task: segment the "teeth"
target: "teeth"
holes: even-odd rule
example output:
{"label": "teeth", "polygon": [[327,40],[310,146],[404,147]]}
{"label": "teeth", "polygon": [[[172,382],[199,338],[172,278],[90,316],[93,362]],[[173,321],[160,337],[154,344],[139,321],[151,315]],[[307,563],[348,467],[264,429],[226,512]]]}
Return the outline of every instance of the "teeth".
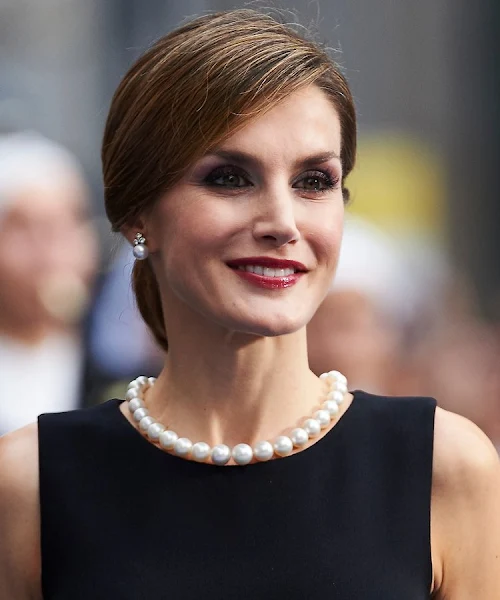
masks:
{"label": "teeth", "polygon": [[256,265],[248,265],[244,266],[238,266],[238,269],[269,277],[284,277],[293,275],[295,273],[295,269],[291,268],[279,269],[281,268],[272,268],[264,267]]}

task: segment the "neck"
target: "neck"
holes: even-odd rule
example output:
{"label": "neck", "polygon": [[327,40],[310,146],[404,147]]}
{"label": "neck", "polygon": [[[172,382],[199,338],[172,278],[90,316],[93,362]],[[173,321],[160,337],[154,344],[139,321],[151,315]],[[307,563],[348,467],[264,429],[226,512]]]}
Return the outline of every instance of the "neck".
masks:
{"label": "neck", "polygon": [[147,394],[146,402],[153,416],[193,442],[202,440],[212,445],[223,442],[230,445],[243,441],[250,444],[262,439],[271,439],[290,427],[299,425],[300,419],[311,414],[312,410],[322,399],[324,385],[309,371],[305,328],[291,335],[276,337],[260,337],[243,334],[231,334],[214,328],[209,331],[200,327],[196,326],[177,332],[169,328],[169,341],[170,347],[164,368],[155,385]]}

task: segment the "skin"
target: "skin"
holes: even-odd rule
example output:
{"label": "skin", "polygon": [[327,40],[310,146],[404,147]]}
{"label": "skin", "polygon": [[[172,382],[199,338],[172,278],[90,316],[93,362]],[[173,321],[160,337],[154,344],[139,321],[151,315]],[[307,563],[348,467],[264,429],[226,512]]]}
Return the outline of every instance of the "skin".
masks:
{"label": "skin", "polygon": [[[342,232],[344,208],[340,182],[342,172],[339,158],[333,157],[306,167],[301,162],[312,156],[340,153],[340,125],[337,115],[325,96],[316,89],[301,93],[248,125],[225,142],[217,151],[243,154],[254,157],[254,164],[239,160],[234,170],[239,188],[207,186],[203,180],[215,170],[237,162],[211,154],[199,161],[180,184],[159,201],[146,222],[138,225],[146,230],[154,268],[160,284],[170,348],[166,365],[148,399],[153,413],[166,418],[165,407],[168,403],[168,422],[188,437],[214,443],[223,439],[228,443],[246,440],[250,443],[273,436],[311,411],[311,398],[320,398],[324,389],[308,368],[305,326],[324,297],[336,267]],[[283,290],[264,290],[242,280],[226,263],[237,258],[263,256],[293,259],[302,263],[310,270],[294,287]],[[334,188],[317,192],[307,188],[306,177],[315,173],[335,179]],[[238,398],[238,408],[234,408],[233,398]]]}
{"label": "skin", "polygon": [[[311,411],[312,404],[322,396],[323,386],[308,368],[305,326],[326,294],[337,261],[343,221],[343,201],[339,186],[316,193],[310,176],[311,166],[298,165],[296,160],[322,152],[339,154],[341,139],[337,114],[320,89],[310,88],[294,94],[270,112],[254,120],[224,143],[224,151],[250,153],[259,163],[245,166],[243,189],[229,187],[226,173],[221,189],[201,183],[199,175],[219,164],[220,157],[204,157],[178,186],[159,201],[151,214],[126,233],[130,240],[138,228],[146,234],[168,321],[167,330],[171,349],[157,383],[146,396],[147,405],[158,420],[165,419],[184,436],[213,443],[222,439],[227,443],[272,438]],[[495,453],[483,434],[462,418],[437,410],[432,507],[432,542],[435,597],[457,600],[479,598],[487,600],[499,597],[498,557],[500,553],[500,469]],[[40,572],[36,450],[36,428],[32,426],[0,439],[0,590],[6,598],[40,598]],[[255,288],[231,271],[225,262],[236,258],[261,255],[299,260],[310,269],[295,287],[277,292]],[[339,172],[342,166],[333,156],[312,169]],[[352,397],[342,406],[348,410]]]}
{"label": "skin", "polygon": [[0,334],[29,343],[35,343],[50,332],[67,328],[69,322],[47,309],[55,304],[49,301],[45,304],[43,292],[49,282],[57,281],[65,287],[61,295],[67,298],[78,292],[84,295],[91,281],[96,265],[96,239],[86,217],[87,199],[81,182],[74,177],[62,174],[57,180],[24,184],[14,191],[6,212],[0,220],[0,279],[2,283],[0,294]]}

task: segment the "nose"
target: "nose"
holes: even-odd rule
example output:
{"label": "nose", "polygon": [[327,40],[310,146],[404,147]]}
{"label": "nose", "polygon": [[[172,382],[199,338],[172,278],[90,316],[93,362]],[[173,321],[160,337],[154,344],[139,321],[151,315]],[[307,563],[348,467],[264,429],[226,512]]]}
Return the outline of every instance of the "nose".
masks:
{"label": "nose", "polygon": [[276,247],[281,247],[287,244],[295,243],[300,239],[301,235],[297,226],[295,210],[295,200],[287,185],[286,189],[281,188],[267,191],[262,193],[257,204],[257,209],[254,221],[253,234],[256,240],[266,240],[272,243]]}

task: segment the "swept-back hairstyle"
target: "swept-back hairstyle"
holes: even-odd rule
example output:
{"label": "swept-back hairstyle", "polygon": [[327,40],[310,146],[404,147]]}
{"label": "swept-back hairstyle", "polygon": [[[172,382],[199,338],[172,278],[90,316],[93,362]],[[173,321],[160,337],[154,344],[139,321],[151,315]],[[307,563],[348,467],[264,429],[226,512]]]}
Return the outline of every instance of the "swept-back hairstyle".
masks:
{"label": "swept-back hairstyle", "polygon": [[[325,49],[269,15],[246,9],[209,14],[191,21],[157,41],[131,68],[121,82],[113,97],[103,139],[102,155],[106,212],[115,231],[149,209],[160,196],[179,181],[190,165],[254,117],[271,109],[296,90],[315,84],[324,91],[339,115],[342,136],[341,157],[344,180],[354,166],[356,147],[356,121],[354,103],[347,83],[336,64]],[[159,344],[166,350],[168,346],[159,289],[149,260],[136,261],[133,272],[133,283],[139,309]],[[344,198],[349,195],[343,184]]]}

